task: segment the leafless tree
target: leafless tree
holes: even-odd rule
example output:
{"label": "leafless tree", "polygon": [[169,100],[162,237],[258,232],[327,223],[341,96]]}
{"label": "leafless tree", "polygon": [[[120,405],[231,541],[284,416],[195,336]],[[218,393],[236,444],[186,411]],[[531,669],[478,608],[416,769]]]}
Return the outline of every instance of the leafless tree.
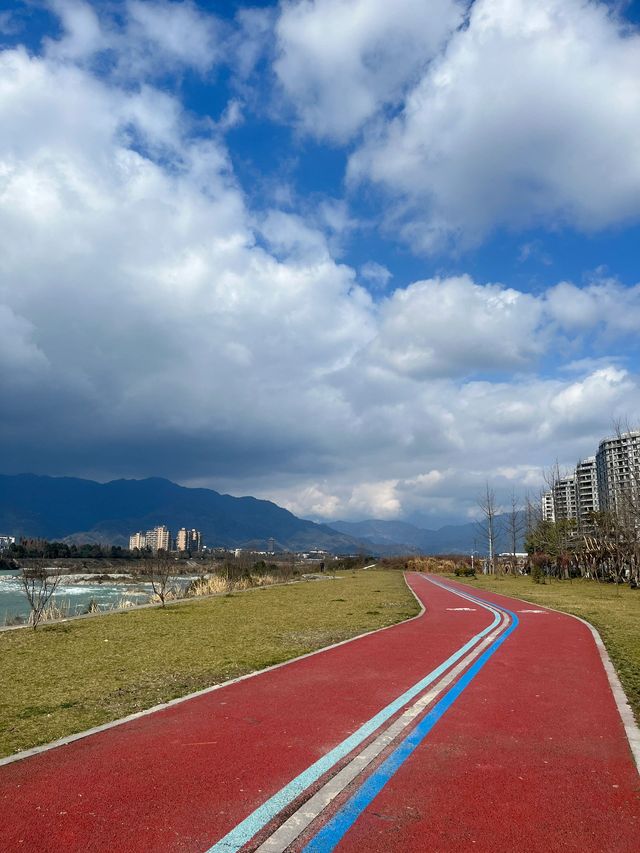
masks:
{"label": "leafless tree", "polygon": [[518,542],[525,531],[525,520],[523,507],[515,491],[512,491],[509,508],[505,522],[505,531],[507,535],[512,557],[512,570],[515,574],[517,567],[517,559],[516,555]]}
{"label": "leafless tree", "polygon": [[171,586],[171,578],[175,570],[175,562],[170,555],[162,551],[158,551],[148,563],[146,571],[154,593],[160,601],[162,607],[166,607],[166,601],[172,591]]}
{"label": "leafless tree", "polygon": [[485,491],[478,500],[478,506],[480,507],[483,517],[478,523],[479,532],[486,545],[488,554],[487,569],[490,574],[495,573],[495,567],[496,545],[499,532],[499,526],[497,518],[497,507],[495,494],[487,482],[485,486]]}
{"label": "leafless tree", "polygon": [[23,591],[27,599],[30,609],[30,623],[35,631],[46,614],[47,607],[61,579],[61,572],[56,569],[49,569],[38,563],[22,570],[20,578]]}

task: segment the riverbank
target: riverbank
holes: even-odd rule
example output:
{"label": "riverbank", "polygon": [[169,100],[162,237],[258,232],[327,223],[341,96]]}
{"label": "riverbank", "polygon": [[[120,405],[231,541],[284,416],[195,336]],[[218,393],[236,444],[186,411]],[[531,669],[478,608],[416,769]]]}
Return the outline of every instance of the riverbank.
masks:
{"label": "riverbank", "polygon": [[[84,612],[88,609],[109,610],[146,603],[153,594],[152,585],[147,581],[130,576],[72,574],[63,576],[51,600],[51,604],[60,616],[74,616]],[[21,570],[0,572],[0,627],[20,625],[27,622],[30,610],[20,579]]]}
{"label": "riverbank", "polygon": [[372,571],[340,574],[340,582],[273,585],[250,594],[234,593],[213,598],[181,601],[170,607],[133,610],[87,620],[45,625],[37,631],[15,631],[0,633],[0,681],[13,687],[0,701],[0,755],[5,755],[101,724],[203,688],[415,615],[419,608],[401,573]]}

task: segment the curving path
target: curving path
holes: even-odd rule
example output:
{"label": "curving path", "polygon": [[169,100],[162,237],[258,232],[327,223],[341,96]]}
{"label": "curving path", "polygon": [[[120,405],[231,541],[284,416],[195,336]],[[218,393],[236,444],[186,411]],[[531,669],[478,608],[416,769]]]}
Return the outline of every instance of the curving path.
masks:
{"label": "curving path", "polygon": [[422,616],[233,683],[71,743],[0,767],[0,851],[231,851],[235,850],[454,851],[638,851],[640,834],[640,778],[596,644],[588,626],[568,616],[489,593],[478,596],[467,586],[411,574],[407,580],[425,608]]}

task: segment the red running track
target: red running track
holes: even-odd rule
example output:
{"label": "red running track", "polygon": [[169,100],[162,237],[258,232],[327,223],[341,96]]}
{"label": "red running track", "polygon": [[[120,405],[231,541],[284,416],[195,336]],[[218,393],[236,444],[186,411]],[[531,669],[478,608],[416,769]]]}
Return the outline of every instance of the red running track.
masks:
{"label": "red running track", "polygon": [[[0,851],[205,851],[275,793],[492,622],[492,614],[454,595],[453,588],[468,592],[467,586],[450,584],[451,591],[436,586],[416,574],[407,579],[427,609],[421,617],[260,674],[61,747],[0,768]],[[640,850],[640,781],[608,681],[590,630],[575,619],[550,611],[526,613],[536,607],[483,592],[481,597],[515,610],[521,622],[342,839],[339,851],[610,851]],[[310,839],[326,817],[321,817],[305,836]]]}

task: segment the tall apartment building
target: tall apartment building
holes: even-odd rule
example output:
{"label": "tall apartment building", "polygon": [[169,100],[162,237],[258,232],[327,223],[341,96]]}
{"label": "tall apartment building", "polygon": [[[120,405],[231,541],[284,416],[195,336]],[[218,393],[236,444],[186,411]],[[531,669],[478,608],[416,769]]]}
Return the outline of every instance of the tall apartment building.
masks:
{"label": "tall apartment building", "polygon": [[171,550],[171,537],[168,528],[164,525],[159,525],[146,532],[146,544],[149,549],[153,551],[163,550],[167,551]]}
{"label": "tall apartment building", "polygon": [[553,485],[553,500],[555,521],[564,520],[577,520],[576,474],[572,474],[568,476],[560,479]]}
{"label": "tall apartment building", "polygon": [[146,549],[146,535],[141,531],[132,534],[129,538],[129,550],[142,550]]}
{"label": "tall apartment building", "polygon": [[596,458],[597,484],[599,495],[599,503],[602,510],[616,512],[624,509],[625,502],[629,497],[636,498],[640,492],[640,431],[626,433],[601,441]]}
{"label": "tall apartment building", "polygon": [[553,491],[549,490],[542,494],[542,520],[546,522],[555,522],[555,515],[553,495]]}
{"label": "tall apartment building", "polygon": [[176,550],[180,552],[182,551],[199,552],[202,548],[202,536],[201,532],[195,529],[189,530],[185,528],[181,528],[176,535]]}
{"label": "tall apartment building", "polygon": [[577,517],[579,530],[584,533],[593,532],[594,528],[592,520],[592,514],[599,511],[600,506],[597,474],[596,457],[590,457],[578,463],[575,476],[576,488]]}
{"label": "tall apartment building", "polygon": [[129,541],[129,550],[139,549],[142,550],[148,549],[155,552],[159,550],[163,550],[167,551],[171,550],[171,537],[168,528],[164,525],[160,525],[145,532],[140,531],[131,535]]}

